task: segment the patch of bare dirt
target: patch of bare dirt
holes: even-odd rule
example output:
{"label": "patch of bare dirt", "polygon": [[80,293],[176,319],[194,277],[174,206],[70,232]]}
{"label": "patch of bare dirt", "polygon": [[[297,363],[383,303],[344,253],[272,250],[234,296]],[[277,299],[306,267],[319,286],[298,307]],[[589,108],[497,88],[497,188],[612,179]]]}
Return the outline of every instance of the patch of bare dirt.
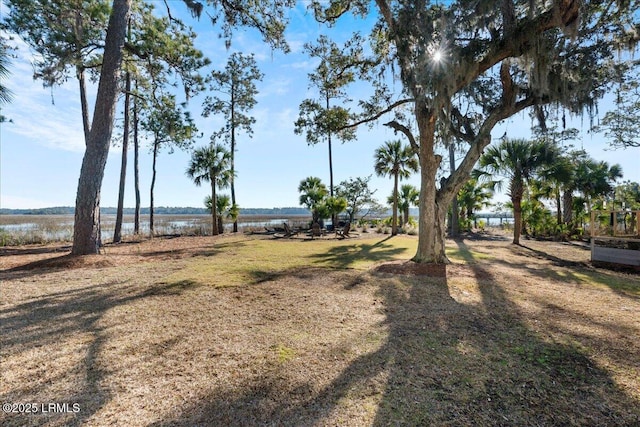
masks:
{"label": "patch of bare dirt", "polygon": [[379,273],[394,274],[412,276],[444,277],[446,277],[447,271],[447,264],[421,264],[410,261],[394,261],[381,264],[376,267],[372,270]]}

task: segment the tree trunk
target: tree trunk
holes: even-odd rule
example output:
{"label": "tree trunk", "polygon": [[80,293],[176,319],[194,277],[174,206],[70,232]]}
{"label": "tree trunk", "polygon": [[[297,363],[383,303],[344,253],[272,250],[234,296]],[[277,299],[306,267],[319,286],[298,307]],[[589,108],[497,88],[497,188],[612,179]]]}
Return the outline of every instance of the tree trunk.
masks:
{"label": "tree trunk", "polygon": [[[328,147],[329,161],[330,183],[330,197],[334,198],[334,184],[333,175],[332,152],[332,144],[331,131],[329,130],[327,134]],[[332,212],[331,216],[332,222],[332,226],[336,231],[336,214]],[[326,108],[329,112],[330,104],[330,99],[328,91],[326,93]]]}
{"label": "tree trunk", "polygon": [[421,182],[420,191],[418,245],[417,252],[412,261],[420,263],[449,263],[445,253],[444,243],[445,239],[445,227],[446,207],[439,207],[436,201],[436,175],[442,158],[436,155],[433,149],[434,145],[436,117],[424,104],[416,103],[416,116],[418,124],[420,143],[420,168]]}
{"label": "tree trunk", "polygon": [[398,181],[399,181],[397,172],[395,172],[394,175],[393,203],[392,214],[392,237],[398,234],[397,224],[398,214]]}
{"label": "tree trunk", "polygon": [[78,66],[77,71],[77,76],[79,84],[80,97],[81,105],[81,111],[83,124],[83,128],[85,140],[85,146],[89,138],[90,130],[89,114],[87,97],[86,90],[86,83],[84,69]]}
{"label": "tree trunk", "polygon": [[[134,98],[133,121],[134,129],[134,178],[135,200],[134,227],[134,234],[139,234],[140,230],[140,215],[141,199],[140,192],[139,169],[139,150],[138,129],[139,125],[138,116],[138,103],[137,98]],[[136,82],[136,93],[137,91],[137,80]]]}
{"label": "tree trunk", "polygon": [[102,67],[94,111],[92,125],[86,144],[86,149],[81,168],[77,192],[74,225],[74,234],[72,254],[77,255],[99,253],[100,241],[100,219],[99,214],[100,192],[109,149],[118,92],[118,80],[122,57],[122,50],[125,40],[127,19],[130,7],[130,0],[114,0],[106,36]]}
{"label": "tree trunk", "polygon": [[562,205],[561,200],[560,191],[557,187],[554,191],[555,193],[555,197],[557,209],[557,224],[559,225],[563,224]]}
{"label": "tree trunk", "polygon": [[212,235],[218,235],[219,233],[217,221],[217,201],[216,190],[215,177],[212,172],[210,172],[211,184],[211,190],[212,210],[211,208],[212,216]]}
{"label": "tree trunk", "polygon": [[152,165],[152,176],[150,188],[150,222],[149,220],[150,236],[153,237],[154,235],[154,190],[156,178],[156,168],[157,158],[159,143],[156,138],[154,142],[153,156]]}
{"label": "tree trunk", "polygon": [[[460,232],[460,221],[458,205],[457,197],[453,197],[451,205],[451,215],[450,234],[452,238],[459,236]],[[452,142],[450,142],[449,147],[449,152],[450,174],[454,173],[456,169],[455,162],[455,148]]]}
{"label": "tree trunk", "polygon": [[572,224],[573,220],[573,192],[570,190],[565,190],[563,193],[563,219],[565,224]]}
{"label": "tree trunk", "polygon": [[[235,87],[232,81],[231,96],[231,151],[230,166],[231,172],[230,185],[232,207],[236,205],[235,184]],[[234,219],[233,228],[233,232],[237,234],[238,226],[237,219]],[[221,232],[223,227],[219,227]]]}
{"label": "tree trunk", "polygon": [[514,209],[514,231],[513,244],[520,245],[520,238],[522,227],[522,209],[521,202],[522,198],[517,196],[512,198],[512,201]]}
{"label": "tree trunk", "polygon": [[128,150],[129,130],[129,118],[130,96],[131,84],[130,73],[127,71],[126,76],[125,90],[124,113],[123,140],[121,166],[118,200],[113,242],[117,243],[121,242],[121,232],[123,219],[124,199],[126,176]]}

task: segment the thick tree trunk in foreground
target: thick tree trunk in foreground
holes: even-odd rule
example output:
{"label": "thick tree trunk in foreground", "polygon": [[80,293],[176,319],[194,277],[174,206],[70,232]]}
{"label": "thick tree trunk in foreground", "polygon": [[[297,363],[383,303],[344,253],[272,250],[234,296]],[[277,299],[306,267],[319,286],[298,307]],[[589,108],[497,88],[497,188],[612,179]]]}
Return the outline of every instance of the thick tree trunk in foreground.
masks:
{"label": "thick tree trunk in foreground", "polygon": [[79,179],[76,202],[74,225],[74,237],[72,251],[73,255],[94,254],[99,253],[100,239],[100,220],[99,216],[100,192],[109,149],[118,92],[118,80],[122,57],[122,50],[125,40],[127,19],[130,7],[130,0],[114,0],[106,36],[103,62],[91,129],[86,144],[86,148]]}
{"label": "thick tree trunk in foreground", "polygon": [[412,260],[419,263],[448,263],[444,248],[445,232],[445,217],[440,215],[446,215],[446,207],[438,207],[436,200],[437,191],[436,186],[436,174],[442,158],[433,151],[435,134],[436,116],[429,111],[424,104],[416,104],[416,114],[420,135],[420,170],[421,178],[419,216],[418,247],[417,252]]}

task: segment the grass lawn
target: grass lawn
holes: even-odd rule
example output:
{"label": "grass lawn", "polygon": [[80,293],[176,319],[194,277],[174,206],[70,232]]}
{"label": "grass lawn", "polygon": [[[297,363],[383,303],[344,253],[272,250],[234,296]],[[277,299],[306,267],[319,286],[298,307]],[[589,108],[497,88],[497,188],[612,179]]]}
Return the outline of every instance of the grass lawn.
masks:
{"label": "grass lawn", "polygon": [[292,426],[481,425],[603,425],[640,426],[640,276],[590,267],[588,250],[575,245],[524,240],[523,246],[512,246],[506,236],[487,235],[446,242],[451,262],[441,276],[415,275],[403,265],[415,252],[417,240],[411,236],[364,235],[354,239],[276,239],[266,236],[240,236],[164,238],[106,246],[104,255],[70,258],[64,244],[0,248],[0,394],[2,403],[29,404],[10,408],[38,410],[35,414],[1,413],[2,426],[120,425],[125,426],[221,426],[288,425]]}

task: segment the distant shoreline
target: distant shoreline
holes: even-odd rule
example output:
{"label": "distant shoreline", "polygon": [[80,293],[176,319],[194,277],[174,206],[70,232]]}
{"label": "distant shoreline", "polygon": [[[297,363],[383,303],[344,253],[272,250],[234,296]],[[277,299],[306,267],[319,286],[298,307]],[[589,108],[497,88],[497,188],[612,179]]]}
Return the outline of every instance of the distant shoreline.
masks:
{"label": "distant shoreline", "polygon": [[[267,216],[310,216],[311,214],[309,210],[299,207],[284,207],[282,208],[245,208],[240,210],[240,216],[254,216],[258,215]],[[32,209],[10,209],[4,208],[0,209],[0,215],[73,215],[75,211],[74,207],[65,206],[61,207],[36,208]],[[154,215],[207,215],[211,213],[204,208],[186,207],[169,207],[161,206],[154,208]],[[118,210],[114,207],[104,207],[100,209],[101,215],[115,215]],[[134,208],[124,208],[123,213],[126,215],[134,215]],[[140,211],[141,215],[149,215],[149,207],[142,207]]]}

